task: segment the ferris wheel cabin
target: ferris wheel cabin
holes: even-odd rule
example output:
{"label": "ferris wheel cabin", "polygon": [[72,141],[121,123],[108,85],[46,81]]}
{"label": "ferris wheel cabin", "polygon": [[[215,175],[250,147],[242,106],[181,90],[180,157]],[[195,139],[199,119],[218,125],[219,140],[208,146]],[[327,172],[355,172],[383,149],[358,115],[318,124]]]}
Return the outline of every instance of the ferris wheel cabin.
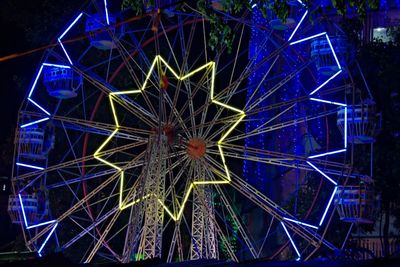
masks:
{"label": "ferris wheel cabin", "polygon": [[113,41],[113,36],[115,33],[115,27],[116,17],[110,13],[107,18],[105,15],[95,14],[87,17],[86,24],[86,32],[89,37],[91,45],[96,48],[102,50],[107,50],[115,48],[115,45]]}
{"label": "ferris wheel cabin", "polygon": [[370,101],[368,101],[361,104],[346,107],[341,107],[337,114],[337,125],[343,137],[345,134],[344,126],[345,122],[345,117],[347,116],[347,137],[348,142],[354,142],[354,144],[370,144],[375,141],[375,137],[379,129],[380,119],[379,115],[376,111],[376,107],[374,103]]}
{"label": "ferris wheel cabin", "polygon": [[375,219],[375,201],[374,192],[371,187],[371,186],[365,183],[360,183],[359,185],[351,186],[339,186],[336,192],[335,201],[336,206],[337,204],[337,210],[341,220],[346,222],[355,223],[360,223],[369,224],[374,223]]}
{"label": "ferris wheel cabin", "polygon": [[[23,216],[25,216],[28,225],[38,223],[47,217],[49,209],[49,200],[43,195],[35,193],[30,195],[23,194],[19,195],[13,195],[9,196],[8,207],[8,212],[11,219],[12,223],[24,223],[24,220]],[[20,195],[21,199],[18,199]],[[22,213],[22,208],[24,209]]]}
{"label": "ferris wheel cabin", "polygon": [[44,69],[44,84],[50,96],[61,99],[65,99],[72,98],[77,96],[77,91],[78,87],[82,84],[82,79],[80,75],[74,74],[74,71],[69,67],[63,66],[59,66],[46,66]]}
{"label": "ferris wheel cabin", "polygon": [[[311,57],[315,62],[318,72],[319,73],[325,76],[330,76],[334,74],[339,71],[339,67],[332,52],[328,39],[324,36],[318,38],[314,38],[311,43]],[[341,36],[333,36],[335,37],[330,37],[330,41],[334,51],[339,61],[346,56],[348,48],[345,38]]]}

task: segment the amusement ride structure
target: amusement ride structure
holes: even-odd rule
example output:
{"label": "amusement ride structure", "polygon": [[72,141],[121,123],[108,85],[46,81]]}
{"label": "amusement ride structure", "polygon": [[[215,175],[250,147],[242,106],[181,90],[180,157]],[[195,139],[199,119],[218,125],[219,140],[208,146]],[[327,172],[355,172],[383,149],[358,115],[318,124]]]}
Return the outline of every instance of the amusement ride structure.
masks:
{"label": "amusement ride structure", "polygon": [[337,251],[341,247],[325,238],[338,209],[341,220],[356,223],[372,223],[374,195],[369,186],[371,177],[352,171],[353,154],[356,144],[373,144],[379,121],[370,95],[365,95],[352,79],[351,56],[343,34],[334,23],[319,17],[300,1],[293,1],[289,19],[282,20],[269,13],[265,19],[254,4],[252,12],[245,11],[236,17],[220,8],[220,1],[211,1],[215,13],[234,30],[232,52],[224,44],[212,50],[208,44],[212,25],[200,12],[187,3],[179,9],[174,1],[155,1],[154,5],[146,4],[144,15],[136,16],[105,0],[92,0],[67,26],[57,37],[57,44],[46,52],[20,109],[15,142],[15,162],[13,172],[13,193],[9,201],[9,212],[13,222],[20,224],[27,248],[42,255],[61,250],[72,259],[85,263],[111,261],[124,262],[160,258],[168,262],[204,259],[214,259],[239,261],[259,258],[308,260],[319,250]]}

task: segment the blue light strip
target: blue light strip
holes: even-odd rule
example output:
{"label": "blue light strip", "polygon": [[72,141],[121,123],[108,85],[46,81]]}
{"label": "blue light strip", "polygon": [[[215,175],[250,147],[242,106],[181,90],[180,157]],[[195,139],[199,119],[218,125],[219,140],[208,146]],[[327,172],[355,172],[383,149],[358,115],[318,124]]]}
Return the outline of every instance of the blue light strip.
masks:
{"label": "blue light strip", "polygon": [[16,165],[24,167],[26,167],[39,170],[44,170],[44,168],[42,167],[40,167],[32,165],[22,163],[18,162],[17,161]]}
{"label": "blue light strip", "polygon": [[20,128],[24,128],[32,125],[37,124],[41,122],[46,121],[50,119],[51,118],[47,117],[36,121],[33,121],[29,123],[21,125]]}
{"label": "blue light strip", "polygon": [[50,116],[51,114],[46,110],[38,104],[33,100],[30,98],[28,98],[28,100],[41,110],[45,113]]}
{"label": "blue light strip", "polygon": [[35,225],[27,226],[26,229],[29,229],[38,227],[54,223],[57,221],[55,220],[51,220],[46,222],[40,223]]}
{"label": "blue light strip", "polygon": [[310,98],[310,100],[324,103],[331,104],[335,105],[342,106],[346,107],[347,106],[346,104],[332,101],[325,100],[316,98]]}
{"label": "blue light strip", "polygon": [[299,260],[301,257],[301,256],[294,242],[287,229],[286,228],[285,224],[281,221],[281,224],[289,239],[293,247],[296,252],[296,255],[297,253]]}
{"label": "blue light strip", "polygon": [[107,25],[111,24],[109,22],[109,18],[107,5],[107,1],[105,0],[104,1],[105,10]]}
{"label": "blue light strip", "polygon": [[296,223],[297,224],[305,226],[316,229],[317,231],[318,229],[318,227],[310,224],[305,223],[295,220],[285,217],[283,217],[284,220]]}
{"label": "blue light strip", "polygon": [[[288,41],[292,41],[291,40],[296,32],[297,32],[298,29],[302,23],[304,19],[308,13],[308,10],[306,10],[300,21],[297,25],[292,33],[289,38]],[[303,4],[300,0],[299,2],[302,4]]]}
{"label": "blue light strip", "polygon": [[42,65],[39,70],[34,82],[28,95],[28,99],[29,98],[31,97],[35,87],[36,87],[37,82],[40,76],[43,69],[43,65]]}
{"label": "blue light strip", "polygon": [[338,59],[331,43],[330,39],[328,35],[326,35],[326,38],[330,47],[334,57],[339,69],[342,69]]}
{"label": "blue light strip", "polygon": [[335,188],[328,203],[321,219],[319,225],[320,227],[323,224],[324,220],[329,209],[333,199],[335,195],[337,190],[337,186],[335,186]]}
{"label": "blue light strip", "polygon": [[71,65],[73,65],[73,64],[65,48],[60,39],[58,39],[58,41],[67,58]]}
{"label": "blue light strip", "polygon": [[307,157],[310,159],[321,157],[329,155],[336,154],[344,152],[346,152],[346,149],[342,149],[334,151],[333,151],[320,154],[314,155]]}
{"label": "blue light strip", "polygon": [[52,220],[34,225],[32,225],[28,226],[27,218],[26,217],[25,210],[22,199],[21,194],[18,194],[20,204],[22,212],[25,225],[26,229],[30,229],[35,228],[53,223],[55,223],[55,224],[50,232],[47,236],[45,240],[42,244],[38,251],[39,256],[42,257],[41,252],[50,237],[55,230],[58,225],[58,223],[56,220]]}
{"label": "blue light strip", "polygon": [[300,43],[314,38],[324,35],[326,35],[326,32],[322,32],[322,33],[317,34],[301,39],[290,43],[290,45],[292,45]]}
{"label": "blue light strip", "polygon": [[83,14],[84,13],[80,13],[70,25],[63,33],[63,35],[62,33],[60,37],[58,37],[59,42],[62,38],[63,38],[74,25],[81,17]]}
{"label": "blue light strip", "polygon": [[53,233],[58,225],[58,223],[55,223],[54,227],[52,229],[48,235],[47,236],[45,240],[42,244],[38,251],[38,253],[40,257],[42,256],[41,253],[44,247],[48,241],[50,237]]}
{"label": "blue light strip", "polygon": [[49,63],[43,63],[42,65],[52,67],[64,68],[69,69],[72,67],[66,65],[62,65]]}
{"label": "blue light strip", "polygon": [[322,84],[319,86],[313,91],[308,95],[312,95],[314,94],[324,86],[330,81],[342,72],[341,68],[340,70],[328,79]]}
{"label": "blue light strip", "polygon": [[28,227],[28,225],[25,212],[21,196],[21,194],[18,194],[19,199],[22,212],[25,225],[25,227]]}
{"label": "blue light strip", "polygon": [[331,182],[335,185],[337,185],[337,183],[331,178],[323,172],[310,162],[308,161],[306,161],[309,165],[321,174]]}

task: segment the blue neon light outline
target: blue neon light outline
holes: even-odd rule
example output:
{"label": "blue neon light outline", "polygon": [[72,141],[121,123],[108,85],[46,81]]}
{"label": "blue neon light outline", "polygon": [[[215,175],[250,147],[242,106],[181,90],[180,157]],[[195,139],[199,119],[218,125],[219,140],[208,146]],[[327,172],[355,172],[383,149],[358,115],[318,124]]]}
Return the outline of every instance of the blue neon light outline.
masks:
{"label": "blue neon light outline", "polygon": [[[340,74],[342,72],[342,68],[336,54],[329,37],[326,31],[318,34],[308,37],[289,43],[289,45],[293,45],[321,36],[325,34],[326,38],[339,70],[333,75],[311,92],[309,95],[310,96],[317,92],[330,81]],[[339,150],[324,153],[315,155],[308,157],[309,159],[321,157],[328,155],[345,152],[347,151],[347,105],[342,103],[331,101],[315,98],[310,98],[310,100],[316,101],[324,103],[331,104],[344,107],[344,144],[344,148]],[[320,227],[323,223],[326,215],[332,202],[334,196],[337,190],[337,183],[331,178],[318,168],[314,165],[311,162],[307,161],[308,164],[331,182],[335,185],[333,192],[326,208],[320,221],[319,225]],[[290,36],[287,42],[290,42],[305,18],[308,12],[308,9],[303,15],[300,21]],[[284,219],[300,224],[304,224],[304,223],[288,218],[284,218]],[[297,0],[300,4],[304,5],[301,0]],[[283,227],[286,229],[283,223],[281,222]],[[301,259],[299,257],[297,260]]]}
{"label": "blue neon light outline", "polygon": [[[308,8],[303,15],[300,21],[297,25],[292,33],[289,38],[288,41],[292,41],[291,40],[295,34],[305,18],[308,13]],[[303,4],[300,0],[299,2],[302,4]]]}
{"label": "blue neon light outline", "polygon": [[16,165],[19,166],[26,167],[38,170],[44,170],[44,168],[42,167],[32,165],[18,162],[16,162]]}
{"label": "blue neon light outline", "polygon": [[107,1],[105,0],[104,1],[105,10],[107,25],[111,24],[109,22],[109,18],[107,5]]}
{"label": "blue neon light outline", "polygon": [[332,194],[330,199],[328,203],[321,219],[319,225],[320,227],[323,224],[324,220],[329,209],[335,195],[338,187],[336,185],[335,187]]}
{"label": "blue neon light outline", "polygon": [[41,122],[46,121],[50,119],[50,117],[46,117],[46,118],[41,119],[27,123],[20,126],[20,128],[24,128],[32,125],[37,124]]}
{"label": "blue neon light outline", "polygon": [[287,229],[284,223],[282,221],[280,222],[289,239],[295,251],[298,256],[298,261],[301,257],[301,255],[298,250],[294,242]]}
{"label": "blue neon light outline", "polygon": [[41,65],[46,66],[53,67],[64,68],[69,69],[72,67],[65,65],[56,64],[48,63],[44,63]]}
{"label": "blue neon light outline", "polygon": [[342,69],[339,69],[341,70],[337,70],[339,71],[337,72],[329,78],[322,84],[319,86],[313,91],[308,95],[312,95],[314,94],[318,91],[330,81],[342,72]]}
{"label": "blue neon light outline", "polygon": [[320,33],[307,37],[304,38],[296,41],[291,42],[289,45],[292,45],[300,43],[314,38],[324,35],[326,35],[326,32],[321,32],[323,33]]}
{"label": "blue neon light outline", "polygon": [[316,229],[316,230],[320,229],[318,227],[313,225],[309,224],[296,220],[285,217],[282,218],[287,221],[288,221],[301,225]]}
{"label": "blue neon light outline", "polygon": [[340,153],[345,152],[348,150],[345,148],[343,149],[337,150],[324,153],[313,155],[308,157],[308,159],[312,159],[321,157],[329,155],[337,154]]}
{"label": "blue neon light outline", "polygon": [[58,225],[58,222],[56,222],[52,229],[47,236],[45,240],[42,244],[38,251],[37,251],[40,257],[43,255],[41,253],[44,248],[44,247],[55,230]]}
{"label": "blue neon light outline", "polygon": [[327,39],[329,45],[334,57],[339,69],[341,70],[342,68],[337,57],[332,45],[330,39],[328,35],[326,35],[326,39]]}
{"label": "blue neon light outline", "polygon": [[28,99],[29,98],[31,97],[36,86],[38,80],[40,76],[43,69],[43,65],[42,64],[38,72],[34,82],[32,86],[28,95]]}
{"label": "blue neon light outline", "polygon": [[69,56],[63,44],[62,43],[61,39],[58,39],[58,41],[67,58],[70,64],[73,65],[72,61]]}
{"label": "blue neon light outline", "polygon": [[336,183],[332,178],[327,175],[314,165],[311,162],[307,161],[306,160],[307,164],[308,164],[317,171],[331,182],[336,186],[337,185],[337,181]]}
{"label": "blue neon light outline", "polygon": [[322,99],[314,98],[310,97],[309,99],[313,101],[321,102],[324,103],[331,104],[335,105],[342,106],[346,107],[348,105],[343,103],[338,102],[330,101]]}
{"label": "blue neon light outline", "polygon": [[61,34],[58,38],[59,42],[68,32],[77,22],[82,16],[83,14],[83,12],[79,14],[75,19],[63,33],[64,34]]}
{"label": "blue neon light outline", "polygon": [[41,252],[48,241],[50,237],[53,233],[58,225],[58,223],[56,220],[52,220],[34,225],[30,225],[29,227],[26,217],[25,210],[22,200],[21,194],[19,193],[18,195],[21,208],[25,225],[25,228],[28,229],[36,228],[41,226],[50,224],[55,222],[55,224],[52,229],[49,233],[37,252],[41,258]]}
{"label": "blue neon light outline", "polygon": [[45,113],[49,116],[51,115],[51,114],[37,103],[33,100],[30,98],[28,98],[28,102],[29,101]]}

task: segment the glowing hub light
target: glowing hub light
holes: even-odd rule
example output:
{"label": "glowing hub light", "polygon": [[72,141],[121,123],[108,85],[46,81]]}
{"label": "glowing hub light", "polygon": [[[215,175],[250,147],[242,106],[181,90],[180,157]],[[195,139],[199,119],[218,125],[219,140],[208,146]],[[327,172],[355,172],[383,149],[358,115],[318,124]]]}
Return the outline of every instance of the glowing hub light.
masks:
{"label": "glowing hub light", "polygon": [[214,91],[216,70],[215,69],[215,62],[210,62],[202,66],[183,76],[179,76],[171,66],[159,55],[157,55],[154,60],[147,74],[142,86],[139,89],[119,92],[113,92],[109,94],[109,100],[116,128],[111,134],[96,151],[93,155],[96,159],[117,170],[120,174],[119,208],[122,210],[138,203],[144,199],[138,199],[128,204],[124,204],[122,196],[124,185],[124,170],[116,165],[106,160],[101,157],[101,152],[103,149],[115,135],[118,131],[120,126],[114,103],[114,98],[119,95],[138,94],[144,91],[151,76],[155,68],[156,64],[163,64],[177,80],[184,80],[201,71],[211,71],[210,99],[212,103],[218,105],[235,112],[238,113],[239,117],[220,139],[218,140],[217,144],[221,159],[225,172],[225,179],[216,181],[195,181],[191,183],[183,198],[179,211],[175,214],[156,196],[145,196],[148,197],[157,197],[159,202],[171,218],[176,221],[180,219],[191,192],[196,185],[224,184],[228,184],[231,180],[228,167],[226,165],[222,147],[224,141],[235,128],[243,119],[245,115],[244,111],[218,101],[214,99]]}
{"label": "glowing hub light", "polygon": [[108,1],[104,0],[105,12],[107,25],[111,24],[109,22],[108,8],[107,6],[107,2]]}

